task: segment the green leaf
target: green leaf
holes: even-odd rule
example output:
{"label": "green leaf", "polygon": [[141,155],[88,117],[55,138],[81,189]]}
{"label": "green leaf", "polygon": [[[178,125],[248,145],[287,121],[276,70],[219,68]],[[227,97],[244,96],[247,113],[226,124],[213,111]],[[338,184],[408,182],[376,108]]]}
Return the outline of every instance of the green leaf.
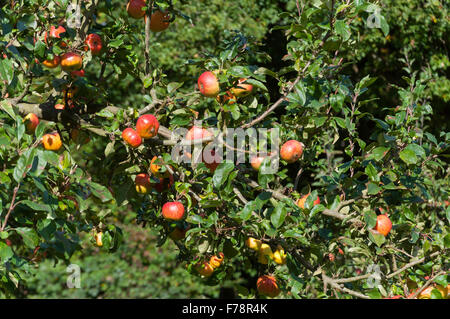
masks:
{"label": "green leaf", "polygon": [[33,249],[39,244],[39,238],[35,230],[31,228],[19,227],[21,228],[16,228],[17,233],[19,233],[22,237],[26,246]]}
{"label": "green leaf", "polygon": [[0,242],[0,259],[1,263],[0,265],[8,261],[14,254],[12,250],[6,243],[2,242]]}
{"label": "green leaf", "polygon": [[7,83],[8,85],[11,84],[12,81],[14,76],[14,68],[12,63],[11,60],[7,59],[0,59],[0,79],[1,79]]}
{"label": "green leaf", "polygon": [[371,210],[364,213],[364,219],[367,225],[368,230],[369,229],[373,229],[376,226],[377,216],[375,212]]}
{"label": "green leaf", "polygon": [[94,182],[89,182],[88,186],[89,185],[93,195],[98,198],[104,203],[105,202],[107,202],[113,199],[113,197],[109,190],[104,186]]}
{"label": "green leaf", "polygon": [[309,246],[309,242],[307,238],[304,237],[302,233],[301,234],[298,230],[292,229],[288,229],[290,230],[285,231],[283,235],[286,238],[290,237],[295,239],[299,241],[303,244],[307,246]]}
{"label": "green leaf", "polygon": [[28,200],[24,200],[20,203],[23,204],[27,206],[36,211],[42,211],[49,212],[49,214],[52,210],[50,206],[46,204],[38,203]]}
{"label": "green leaf", "polygon": [[379,247],[381,247],[385,242],[385,236],[382,235],[375,231],[371,229],[369,231],[369,239]]}
{"label": "green leaf", "polygon": [[416,154],[413,150],[404,148],[404,150],[400,152],[399,157],[407,164],[413,164],[417,163],[417,159],[418,161]]}
{"label": "green leaf", "polygon": [[350,27],[345,22],[345,20],[337,20],[335,24],[335,27],[336,33],[342,37],[344,41],[346,41],[350,38],[351,34]]}
{"label": "green leaf", "polygon": [[377,147],[371,151],[369,156],[368,159],[373,159],[377,161],[379,161],[387,154],[390,149],[391,148],[385,147]]}
{"label": "green leaf", "polygon": [[167,85],[167,92],[170,94],[174,92],[183,85],[184,82],[172,82]]}
{"label": "green leaf", "polygon": [[234,167],[234,163],[227,161],[226,162],[220,163],[216,170],[215,171],[213,177],[213,183],[216,188],[220,188],[220,187],[227,179],[229,175],[233,170],[235,166]]}
{"label": "green leaf", "polygon": [[374,195],[379,193],[382,189],[377,185],[373,183],[369,182],[368,185],[368,195]]}
{"label": "green leaf", "polygon": [[16,115],[13,108],[11,103],[9,101],[5,100],[0,102],[0,108],[4,110],[12,119],[16,120]]}
{"label": "green leaf", "polygon": [[278,203],[275,207],[271,215],[270,220],[271,218],[271,223],[273,224],[275,228],[279,228],[284,222],[285,219],[287,215],[287,211],[285,205],[282,203]]}

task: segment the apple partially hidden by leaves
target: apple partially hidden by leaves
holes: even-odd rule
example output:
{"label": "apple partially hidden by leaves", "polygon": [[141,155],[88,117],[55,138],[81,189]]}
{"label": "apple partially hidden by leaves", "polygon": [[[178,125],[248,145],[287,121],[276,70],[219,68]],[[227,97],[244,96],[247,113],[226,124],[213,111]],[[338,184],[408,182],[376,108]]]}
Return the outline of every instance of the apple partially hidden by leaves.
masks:
{"label": "apple partially hidden by leaves", "polygon": [[23,120],[23,121],[25,124],[27,132],[30,134],[34,133],[35,130],[39,123],[39,119],[36,114],[32,113],[29,113]]}

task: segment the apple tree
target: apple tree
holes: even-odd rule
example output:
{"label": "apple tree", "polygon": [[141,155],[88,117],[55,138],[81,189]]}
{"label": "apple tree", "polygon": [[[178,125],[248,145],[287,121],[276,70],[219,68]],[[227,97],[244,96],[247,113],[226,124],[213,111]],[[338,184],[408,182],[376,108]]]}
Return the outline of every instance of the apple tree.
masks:
{"label": "apple tree", "polygon": [[244,30],[224,30],[219,42],[205,33],[209,49],[183,43],[191,56],[184,59],[170,72],[163,67],[170,62],[157,52],[170,52],[177,43],[164,41],[164,31],[189,37],[189,29],[200,19],[206,19],[201,10],[194,14],[186,1],[157,0],[104,1],[32,0],[25,4],[11,0],[1,6],[0,115],[0,290],[9,296],[26,283],[31,267],[38,267],[42,258],[69,264],[74,253],[83,253],[82,238],[88,233],[91,243],[114,254],[123,241],[123,230],[113,221],[121,210],[137,212],[134,224],[159,231],[158,246],[170,240],[177,244],[179,265],[207,286],[233,281],[232,296],[282,298],[447,298],[450,209],[448,205],[449,176],[448,159],[450,133],[430,128],[433,112],[427,75],[419,76],[408,49],[400,59],[403,82],[381,84],[395,96],[396,105],[383,105],[370,90],[378,81],[369,71],[355,79],[346,69],[354,64],[351,52],[361,46],[360,32],[369,32],[373,39],[387,38],[391,32],[379,1],[288,1],[290,10],[279,15],[283,23],[274,26],[286,40],[286,52],[277,68],[266,68],[270,57],[253,37]]}

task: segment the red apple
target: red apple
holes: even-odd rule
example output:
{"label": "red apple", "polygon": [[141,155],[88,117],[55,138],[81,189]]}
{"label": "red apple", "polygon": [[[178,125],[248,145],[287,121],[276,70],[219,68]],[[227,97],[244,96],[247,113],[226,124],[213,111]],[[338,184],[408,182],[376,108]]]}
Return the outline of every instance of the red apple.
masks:
{"label": "red apple", "polygon": [[257,171],[259,171],[260,167],[262,164],[265,158],[264,156],[252,156],[250,159],[250,163],[253,169]]}
{"label": "red apple", "polygon": [[202,94],[207,97],[216,97],[220,91],[219,82],[217,78],[213,72],[207,71],[203,73],[202,73],[198,79],[198,86],[201,93]]}
{"label": "red apple", "polygon": [[302,155],[304,146],[301,142],[294,140],[290,140],[283,144],[281,148],[280,153],[281,158],[289,163],[293,163],[299,159]]}
{"label": "red apple", "polygon": [[102,49],[102,41],[100,36],[96,34],[92,33],[87,36],[85,42],[90,50],[92,54],[93,55],[99,55]]}
{"label": "red apple", "polygon": [[79,77],[83,77],[85,76],[85,72],[84,69],[80,69],[82,70],[74,71],[70,72],[70,73],[73,78]]}
{"label": "red apple", "polygon": [[34,113],[30,113],[24,118],[23,122],[25,122],[27,132],[30,134],[34,133],[35,130],[39,123],[39,119]]}
{"label": "red apple", "polygon": [[45,67],[50,68],[55,68],[59,65],[61,60],[59,56],[55,55],[53,59],[51,60],[44,60],[42,63]]}
{"label": "red apple", "polygon": [[[298,199],[296,203],[298,207],[302,208],[303,210],[306,201],[310,194],[309,192],[308,194],[307,194],[303,196],[299,199]],[[320,204],[320,199],[318,195],[317,198],[313,203],[315,205]]]}
{"label": "red apple", "polygon": [[146,114],[139,117],[136,124],[136,130],[139,135],[144,139],[151,138],[157,135],[159,127],[159,123],[155,116],[150,114]]}
{"label": "red apple", "polygon": [[72,52],[68,52],[61,56],[61,66],[64,71],[68,72],[75,71],[81,69],[83,62],[82,56],[76,53]]}
{"label": "red apple", "polygon": [[127,5],[126,9],[130,17],[137,19],[141,18],[145,15],[145,11],[142,8],[146,6],[146,2],[143,0],[130,0]]}
{"label": "red apple", "polygon": [[144,173],[141,173],[137,175],[135,179],[135,187],[137,192],[140,193],[144,194],[148,193],[151,189],[152,188],[152,184],[150,182],[150,177],[148,174]]}
{"label": "red apple", "polygon": [[172,202],[168,202],[163,205],[162,210],[162,214],[165,219],[177,221],[182,219],[184,216],[185,211],[184,207],[180,202],[176,201]]}
{"label": "red apple", "polygon": [[139,147],[142,143],[142,139],[139,135],[134,129],[130,128],[126,128],[122,133],[122,137],[131,147],[135,148]]}
{"label": "red apple", "polygon": [[201,139],[212,136],[213,134],[209,131],[206,129],[200,127],[194,126],[188,131],[188,132],[185,137],[186,140],[192,140]]}
{"label": "red apple", "polygon": [[150,30],[154,32],[160,32],[168,28],[170,24],[170,16],[168,12],[165,12],[158,10],[153,13],[152,12],[150,23]]}
{"label": "red apple", "polygon": [[163,191],[168,189],[173,185],[174,181],[173,175],[169,173],[169,176],[166,178],[159,178],[159,183],[153,185],[158,192],[162,193]]}
{"label": "red apple", "polygon": [[387,236],[390,231],[392,228],[392,223],[388,216],[386,215],[378,215],[376,225],[374,229],[378,231],[381,234],[385,236]]}
{"label": "red apple", "polygon": [[280,292],[277,282],[275,277],[267,275],[262,275],[264,276],[259,277],[257,281],[257,289],[260,294],[268,296],[273,298],[277,296]]}

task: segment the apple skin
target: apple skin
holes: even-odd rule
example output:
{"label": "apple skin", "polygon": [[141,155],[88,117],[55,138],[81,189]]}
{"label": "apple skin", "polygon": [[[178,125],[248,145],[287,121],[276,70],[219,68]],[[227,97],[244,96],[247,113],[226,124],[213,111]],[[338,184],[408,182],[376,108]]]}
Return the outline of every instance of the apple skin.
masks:
{"label": "apple skin", "polygon": [[157,135],[159,128],[159,123],[155,116],[150,114],[146,114],[139,117],[136,124],[136,130],[139,135],[144,139],[152,138],[153,137]]}
{"label": "apple skin", "polygon": [[205,261],[199,264],[195,267],[198,273],[203,276],[206,277],[210,277],[214,271],[214,269],[209,262]]}
{"label": "apple skin", "polygon": [[172,231],[168,234],[168,237],[175,241],[178,241],[184,239],[187,231],[190,229],[190,226],[188,226],[184,228],[177,226],[175,226]]}
{"label": "apple skin", "polygon": [[161,171],[162,165],[157,164],[154,162],[162,163],[162,159],[158,161],[158,157],[156,156],[154,156],[151,161],[150,166],[150,170],[152,173],[154,175],[159,178],[166,178],[170,177],[170,173],[166,168],[166,171],[162,173]]}
{"label": "apple skin", "polygon": [[[61,39],[60,34],[66,32],[66,29],[62,26],[61,25],[56,28],[55,26],[51,26],[50,28],[49,37],[52,38],[56,38]],[[61,42],[59,46],[64,48],[67,47],[67,43],[63,42]],[[47,45],[48,44],[47,39],[47,32],[45,32],[44,37],[44,41]]]}
{"label": "apple skin", "polygon": [[187,133],[185,137],[186,140],[192,140],[201,139],[212,136],[213,134],[206,129],[200,127],[194,126],[187,132]]}
{"label": "apple skin", "polygon": [[[297,200],[296,205],[301,208],[303,209],[305,208],[304,206],[306,201],[310,194],[309,192],[308,194],[304,195],[299,199]],[[312,203],[315,205],[320,204],[320,200],[319,195],[316,200]]]}
{"label": "apple skin", "polygon": [[130,128],[126,128],[122,133],[122,137],[126,143],[132,147],[132,148],[136,148],[140,146],[142,143],[142,139],[139,135],[134,129]]}
{"label": "apple skin", "polygon": [[282,246],[278,244],[277,249],[273,254],[273,259],[277,264],[282,265],[286,264],[286,254]]}
{"label": "apple skin", "polygon": [[85,73],[84,69],[80,69],[82,70],[73,71],[70,73],[73,78],[80,77],[85,77]]}
{"label": "apple skin", "polygon": [[173,175],[169,173],[169,176],[166,178],[159,178],[160,182],[155,184],[152,184],[159,193],[162,193],[163,191],[168,189],[173,185],[174,181]]}
{"label": "apple skin", "polygon": [[83,62],[82,56],[76,53],[72,52],[68,52],[64,54],[63,54],[61,58],[61,66],[64,71],[69,72],[79,70],[82,68]]}
{"label": "apple skin", "polygon": [[219,268],[222,263],[224,259],[224,255],[221,251],[219,254],[211,257],[209,263],[213,268]]}
{"label": "apple skin", "polygon": [[154,32],[159,32],[163,31],[168,28],[170,24],[169,19],[170,21],[170,16],[168,12],[164,12],[160,10],[156,10],[158,11],[153,12],[151,16],[150,25],[150,30]]}
{"label": "apple skin", "polygon": [[208,155],[208,161],[211,161],[212,158],[214,160],[210,163],[207,162],[202,152],[202,161],[205,165],[210,171],[211,173],[215,173],[214,172],[220,164],[221,162],[221,160],[217,161],[217,160],[215,157],[215,150],[213,149],[211,149],[209,154]]}
{"label": "apple skin", "polygon": [[94,33],[87,35],[85,42],[93,55],[99,55],[101,52],[103,46],[102,45],[102,40],[100,36]]}
{"label": "apple skin", "polygon": [[97,246],[101,247],[103,246],[102,237],[103,233],[102,232],[98,232],[95,236],[95,238]]}
{"label": "apple skin", "polygon": [[198,86],[201,93],[202,94],[207,97],[216,97],[220,91],[219,81],[218,80],[214,73],[210,71],[206,71],[202,73],[198,79]]}
{"label": "apple skin", "polygon": [[62,145],[61,137],[60,137],[59,133],[55,132],[53,133],[45,134],[42,138],[42,142],[44,146],[45,149],[48,150],[56,151],[60,149]]}
{"label": "apple skin", "polygon": [[273,298],[279,295],[280,291],[275,277],[267,275],[262,275],[264,276],[259,277],[257,281],[257,289],[260,294]]}
{"label": "apple skin", "polygon": [[150,177],[148,174],[144,173],[141,173],[137,175],[135,179],[135,187],[137,192],[142,194],[146,194],[147,193],[152,189],[152,185],[150,182]]}
{"label": "apple skin", "polygon": [[273,258],[273,253],[271,248],[268,244],[262,243],[260,248],[258,252],[258,262],[262,264],[268,264],[268,258]]}
{"label": "apple skin", "polygon": [[280,155],[282,159],[289,163],[293,163],[297,161],[302,155],[304,146],[301,142],[294,140],[290,140],[283,144],[280,151]]}
{"label": "apple skin", "polygon": [[261,247],[262,243],[261,240],[256,239],[252,237],[249,237],[245,242],[246,246],[251,249],[255,251],[259,251]]}
{"label": "apple skin", "polygon": [[388,216],[383,214],[377,216],[377,221],[374,229],[384,236],[387,236],[390,231],[392,228],[392,223]]}
{"label": "apple skin", "polygon": [[259,171],[260,167],[263,162],[265,158],[264,156],[254,156],[250,158],[250,162],[252,167],[255,171]]}
{"label": "apple skin", "polygon": [[42,63],[45,67],[50,68],[56,68],[59,64],[60,66],[61,59],[60,57],[55,55],[53,59],[51,60],[44,60]]}
{"label": "apple skin", "polygon": [[25,122],[27,132],[30,134],[34,133],[35,130],[39,123],[39,119],[34,113],[30,113],[24,118],[23,122]]}
{"label": "apple skin", "polygon": [[143,0],[130,0],[127,5],[126,9],[128,13],[129,16],[133,18],[138,19],[142,18],[145,14],[145,13],[146,12],[141,9],[146,6],[146,2]]}
{"label": "apple skin", "polygon": [[243,97],[247,96],[251,93],[253,89],[253,85],[244,83],[247,79],[243,78],[242,78],[238,80],[238,83],[236,87],[231,88],[231,94],[232,94],[237,97]]}
{"label": "apple skin", "polygon": [[180,203],[180,202],[177,201],[173,202],[168,202],[163,205],[162,210],[162,214],[165,219],[177,221],[183,219],[185,212],[184,206]]}

